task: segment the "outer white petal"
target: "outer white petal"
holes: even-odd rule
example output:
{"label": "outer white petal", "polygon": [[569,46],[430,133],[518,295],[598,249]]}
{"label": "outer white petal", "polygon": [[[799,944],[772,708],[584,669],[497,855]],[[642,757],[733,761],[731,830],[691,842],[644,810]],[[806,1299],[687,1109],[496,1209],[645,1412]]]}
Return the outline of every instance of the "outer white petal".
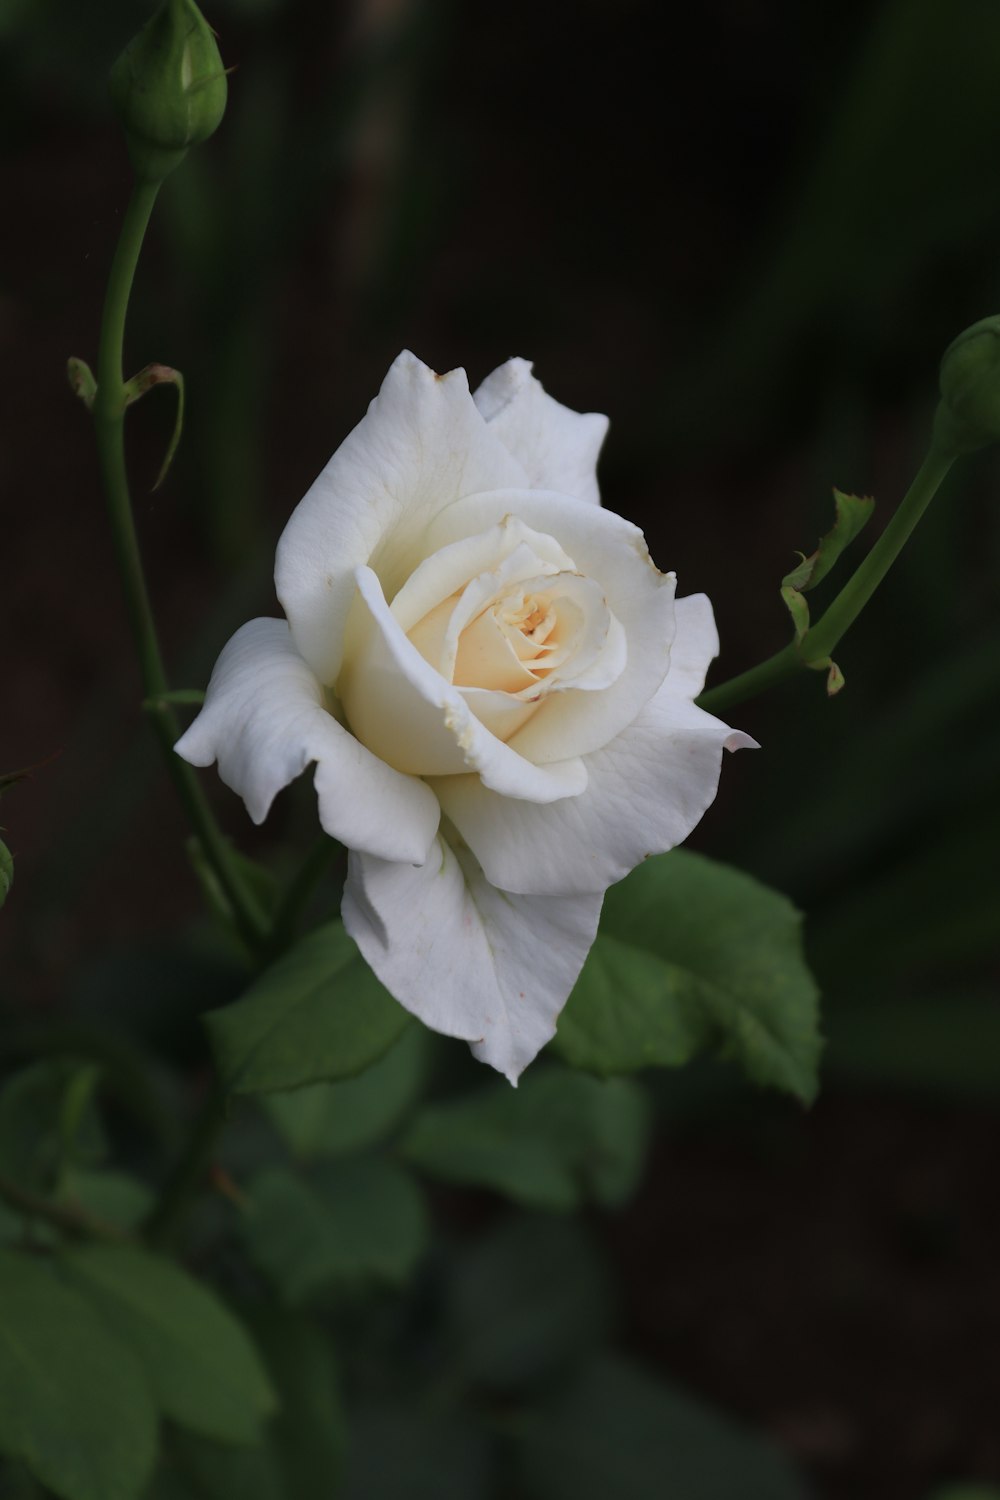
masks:
{"label": "outer white petal", "polygon": [[366,416],[345,440],[292,514],[278,544],[275,575],[277,593],[289,620],[295,644],[322,683],[329,685],[335,680],[340,664],[344,624],[355,591],[354,568],[371,563],[391,599],[426,553],[418,543],[422,530],[439,510],[468,493],[524,483],[524,470],[484,422],[469,393],[465,372],[459,369],[440,377],[409,352],[396,359]]}
{"label": "outer white petal", "polygon": [[380,980],[399,1002],[434,1030],[470,1041],[474,1055],[506,1075],[513,1083],[555,1032],[556,1020],[576,980],[596,934],[603,893],[567,897],[527,898],[508,895],[489,884],[467,849],[439,835],[438,845],[421,868],[351,854],[342,911],[346,928]]}
{"label": "outer white petal", "polygon": [[598,505],[600,500],[596,474],[597,459],[609,425],[607,417],[596,413],[579,414],[553,400],[532,373],[532,363],[516,357],[492,372],[475,391],[474,400],[491,428],[525,468],[530,486],[559,492]]}
{"label": "outer white petal", "polygon": [[538,765],[564,760],[596,750],[616,737],[651,699],[667,673],[674,630],[674,576],[661,574],[651,561],[641,530],[622,518],[598,507],[580,505],[565,495],[538,490],[471,496],[442,511],[429,529],[427,540],[429,550],[484,530],[510,512],[529,526],[553,536],[573,559],[578,571],[602,586],[610,611],[624,627],[627,660],[618,680],[597,693],[571,689],[548,696],[530,720],[510,738],[510,747]]}
{"label": "outer white petal", "polygon": [[543,807],[532,807],[493,795],[471,776],[433,780],[446,817],[455,825],[478,858],[489,882],[522,895],[596,892],[621,879],[645,858],[672,848],[688,836],[716,796],[723,749],[756,747],[754,741],[696,707],[688,695],[696,675],[702,680],[704,653],[710,639],[716,640],[710,605],[703,595],[678,602],[677,660],[657,694],[632,724],[604,748],[586,757],[588,789],[581,797]]}
{"label": "outer white petal", "polygon": [[503,795],[539,803],[579,795],[587,785],[586,771],[578,758],[543,766],[533,765],[495,737],[475,716],[460,691],[429,665],[402,630],[383,598],[377,579],[370,569],[358,568],[358,598],[351,618],[349,664],[338,686],[352,730],[378,757],[412,775],[453,775],[475,770],[487,785]]}
{"label": "outer white petal", "polygon": [[676,632],[671,649],[669,671],[670,688],[673,693],[694,699],[703,689],[709,666],[719,652],[719,638],[711,602],[705,594],[696,594],[675,600]]}
{"label": "outer white petal", "polygon": [[174,749],[194,766],[205,767],[217,760],[220,778],[242,797],[254,822],[262,823],[276,794],[314,762],[320,822],[326,832],[349,846],[390,860],[423,861],[439,823],[439,805],[425,783],[396,771],[375,757],[325,709],[323,689],[295,648],[285,621],[258,618],[241,627],[222,651],[210,681],[204,707]]}

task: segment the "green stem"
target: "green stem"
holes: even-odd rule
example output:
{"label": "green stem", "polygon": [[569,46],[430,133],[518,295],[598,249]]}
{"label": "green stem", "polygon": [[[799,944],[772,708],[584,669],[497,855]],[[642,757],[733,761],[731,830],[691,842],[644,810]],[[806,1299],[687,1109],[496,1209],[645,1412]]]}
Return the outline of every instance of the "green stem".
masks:
{"label": "green stem", "polygon": [[4,1175],[0,1175],[0,1198],[17,1213],[49,1223],[64,1233],[74,1236],[120,1243],[127,1242],[132,1238],[127,1232],[81,1208],[55,1202],[32,1193]]}
{"label": "green stem", "polygon": [[216,1145],[227,1119],[227,1092],[217,1081],[202,1110],[182,1155],[144,1226],[145,1235],[153,1245],[165,1247],[169,1244],[189,1205],[201,1186],[208,1171]]}
{"label": "green stem", "polygon": [[289,884],[274,916],[266,952],[269,960],[280,956],[291,943],[301,916],[334,855],[342,847],[333,839],[324,833],[315,843]]}
{"label": "green stem", "polygon": [[96,440],[117,563],[123,586],[128,617],[136,645],[145,698],[153,700],[150,708],[154,729],[173,782],[192,827],[235,912],[241,934],[251,949],[259,949],[268,933],[265,915],[239,872],[193,770],[172,751],[181,730],[169,704],[161,700],[168,687],[135,530],[128,485],[124,444],[124,423],[127,393],[123,373],[123,346],[126,315],[140,251],[159,188],[159,182],[138,181],[128,204],[110,273],[103,312],[97,368],[97,389],[93,407]]}
{"label": "green stem", "polygon": [[721,712],[797,674],[800,669],[826,661],[877,590],[915,528],[953,464],[955,455],[944,452],[934,442],[899,507],[871,550],[817,623],[810,628],[798,644],[793,642],[767,660],[728,681],[706,690],[697,700],[698,706],[713,713]]}

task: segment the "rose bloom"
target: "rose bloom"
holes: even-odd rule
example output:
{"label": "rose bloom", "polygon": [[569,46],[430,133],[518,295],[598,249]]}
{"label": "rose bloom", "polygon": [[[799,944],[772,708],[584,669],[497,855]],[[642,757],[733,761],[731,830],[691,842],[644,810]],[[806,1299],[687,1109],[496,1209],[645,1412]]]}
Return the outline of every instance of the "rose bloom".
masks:
{"label": "rose bloom", "polygon": [[719,645],[710,603],[703,594],[675,600],[675,577],[656,570],[637,527],[601,508],[595,470],[608,419],[574,413],[547,396],[524,359],[508,360],[471,395],[464,370],[439,376],[408,352],[395,361],[370,408],[295,509],[278,544],[275,582],[287,619],[256,619],[243,626],[220,654],[202,710],[176,748],[194,766],[213,763],[259,824],[279,791],[313,763],[321,827],[350,850],[342,913],[348,931],[387,990],[430,1028],[470,1041],[474,1054],[514,1080],[549,1039],[594,939],[605,890],[649,855],[668,850],[686,837],[715,797],[723,750],[754,744],[693,704]]}

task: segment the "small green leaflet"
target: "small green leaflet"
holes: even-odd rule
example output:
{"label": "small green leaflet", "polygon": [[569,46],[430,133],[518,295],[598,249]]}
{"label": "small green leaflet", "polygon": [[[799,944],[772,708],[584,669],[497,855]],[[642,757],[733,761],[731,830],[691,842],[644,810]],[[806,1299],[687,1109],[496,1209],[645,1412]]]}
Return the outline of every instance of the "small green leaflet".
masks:
{"label": "small green leaflet", "polygon": [[[808,557],[800,554],[801,562],[782,579],[781,597],[792,619],[795,645],[800,648],[806,642],[810,626],[810,610],[803,593],[813,588],[829,573],[843,552],[857,536],[871,518],[875,503],[872,498],[849,495],[833,489],[836,519],[830,531],[820,539],[816,550]],[[840,692],[844,685],[844,675],[829,655],[821,659],[805,660],[810,669],[827,673],[826,693],[831,697]]]}
{"label": "small green leaflet", "polygon": [[872,516],[875,503],[873,498],[846,494],[834,488],[833,492],[836,516],[833,527],[819,542],[815,551],[808,557],[800,554],[801,562],[782,579],[783,587],[801,592],[814,588],[827,576],[844,551],[859,534]]}
{"label": "small green leaflet", "polygon": [[14,870],[12,857],[6,845],[0,839],[0,907],[4,904],[13,882]]}

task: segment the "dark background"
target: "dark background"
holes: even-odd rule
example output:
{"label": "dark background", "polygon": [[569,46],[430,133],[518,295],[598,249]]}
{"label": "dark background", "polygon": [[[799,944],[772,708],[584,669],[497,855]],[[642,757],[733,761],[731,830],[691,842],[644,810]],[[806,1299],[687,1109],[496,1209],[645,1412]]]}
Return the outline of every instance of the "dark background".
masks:
{"label": "dark background", "polygon": [[[720,680],[785,643],[779,578],[830,522],[830,485],[876,495],[882,525],[923,455],[940,351],[959,330],[1000,304],[1000,8],[986,0],[715,1],[669,11],[638,0],[473,4],[444,0],[220,0],[207,11],[234,72],[224,126],[165,186],[131,310],[129,364],[176,363],[187,376],[191,416],[164,489],[149,493],[172,421],[170,392],[154,392],[129,420],[138,521],[173,682],[201,686],[227,633],[251,614],[275,610],[269,571],[283,521],[406,345],[440,370],[463,364],[474,383],[511,354],[530,356],[549,390],[570,406],[611,414],[601,478],[606,504],[644,525],[657,562],[714,599],[723,643]],[[727,763],[721,794],[693,843],[770,881],[803,905],[830,1038],[822,1099],[808,1116],[709,1068],[657,1081],[662,1127],[645,1186],[632,1208],[600,1229],[621,1273],[623,1333],[634,1352],[775,1437],[812,1477],[820,1500],[923,1500],[948,1479],[1000,1480],[1000,1221],[996,1205],[1000,1036],[997,996],[1000,643],[998,461],[990,452],[960,464],[881,594],[837,653],[848,687],[829,704],[817,675],[734,713],[765,748]],[[127,1],[1,0],[0,462],[2,589],[0,771],[37,766],[1,809],[18,874],[0,923],[0,990],[15,1017],[95,1011],[124,1017],[184,1056],[190,1013],[221,998],[208,969],[189,960],[199,899],[179,839],[180,820],[148,743],[85,417],[64,381],[65,356],[95,357],[101,296],[130,179],[103,89],[108,65],[148,11]],[[286,866],[313,818],[309,788],[295,788],[259,833],[225,792],[219,810],[244,847]]]}

